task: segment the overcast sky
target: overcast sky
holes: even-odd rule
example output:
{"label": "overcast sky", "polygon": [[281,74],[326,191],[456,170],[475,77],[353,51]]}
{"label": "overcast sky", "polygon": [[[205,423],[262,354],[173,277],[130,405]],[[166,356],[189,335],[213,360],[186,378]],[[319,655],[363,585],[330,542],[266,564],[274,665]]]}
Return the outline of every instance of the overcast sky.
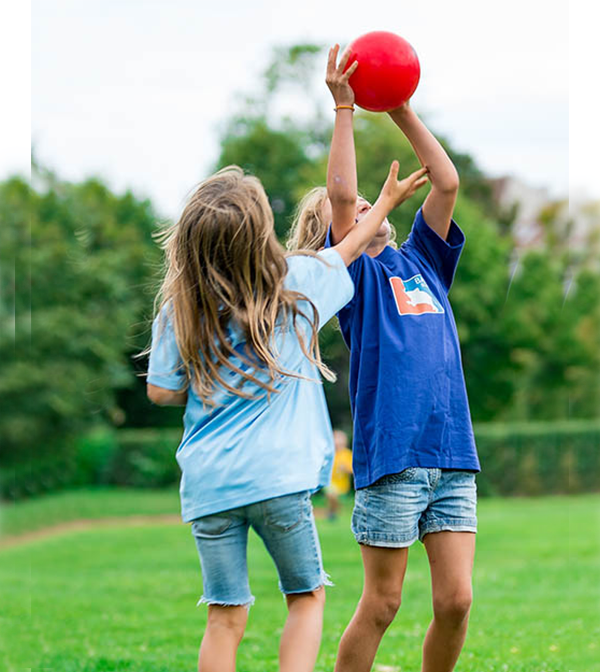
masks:
{"label": "overcast sky", "polygon": [[[77,180],[94,173],[103,176],[116,190],[132,187],[137,194],[150,196],[164,216],[176,216],[190,187],[205,175],[218,155],[218,127],[240,100],[240,92],[251,92],[270,58],[273,47],[305,41],[344,44],[364,32],[383,28],[402,35],[414,45],[422,64],[421,82],[412,100],[415,109],[425,115],[432,130],[442,133],[460,150],[470,152],[490,176],[514,174],[533,186],[547,187],[554,196],[567,196],[569,189],[582,189],[600,199],[593,163],[574,145],[589,142],[586,125],[593,120],[588,105],[582,102],[583,47],[586,39],[598,40],[584,19],[571,36],[571,69],[569,73],[569,9],[567,3],[537,0],[472,0],[413,2],[383,0],[331,2],[323,1],[229,0],[225,2],[194,0],[32,0],[31,101],[31,133],[37,157],[65,178]],[[26,171],[9,138],[0,161],[0,178],[15,170]],[[330,111],[330,101],[324,96],[324,109]],[[569,144],[569,111],[571,115],[571,148]]]}

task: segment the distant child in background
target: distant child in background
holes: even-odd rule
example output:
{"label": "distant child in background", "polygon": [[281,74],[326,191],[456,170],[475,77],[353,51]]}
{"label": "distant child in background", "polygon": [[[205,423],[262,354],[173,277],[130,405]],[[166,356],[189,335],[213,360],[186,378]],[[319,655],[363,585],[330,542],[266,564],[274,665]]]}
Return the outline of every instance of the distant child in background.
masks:
{"label": "distant child in background", "polygon": [[327,512],[328,519],[335,520],[339,512],[340,504],[340,497],[348,493],[351,488],[352,462],[352,452],[348,447],[346,433],[341,430],[337,430],[333,431],[335,450],[331,481],[330,485],[325,488],[325,493],[328,505]]}
{"label": "distant child in background", "polygon": [[234,672],[237,649],[243,635],[253,598],[249,585],[246,552],[250,526],[260,536],[275,563],[289,612],[280,640],[280,669],[284,672],[310,672],[314,667],[321,639],[326,574],[323,567],[310,494],[329,483],[333,458],[333,438],[320,375],[333,378],[319,355],[318,330],[353,297],[353,283],[346,269],[365,249],[389,212],[423,185],[423,170],[399,182],[395,161],[379,199],[362,223],[330,250],[286,256],[274,233],[273,213],[260,181],[236,167],[225,168],[203,182],[191,197],[179,221],[164,232],[166,271],[154,324],[147,382],[148,397],[159,405],[185,405],[184,433],[176,455],[183,474],[180,488],[183,520],[191,523],[201,563],[204,594],[200,601],[208,604],[208,619],[199,654],[199,672]]}
{"label": "distant child in background", "polygon": [[[350,350],[350,400],[353,417],[353,463],[356,494],[351,528],[361,549],[365,575],[363,591],[355,613],[340,642],[335,672],[369,672],[381,640],[400,605],[409,547],[418,539],[424,543],[430,562],[434,616],[424,640],[422,672],[452,672],[465,640],[472,598],[471,579],[477,526],[475,473],[480,469],[470,416],[457,332],[448,295],[465,239],[452,217],[459,186],[457,171],[445,151],[407,103],[388,114],[410,142],[422,166],[427,166],[431,189],[415,218],[409,238],[398,249],[391,242],[392,228],[386,218],[364,253],[348,268],[355,287],[355,296],[338,314],[341,332]],[[372,205],[358,195],[353,129],[354,93],[345,75],[357,66],[355,62],[345,74],[348,52],[337,63],[338,46],[329,51],[326,81],[335,101],[336,116],[328,163],[327,190],[316,188],[303,200],[289,242],[290,249],[305,245],[314,250],[338,244],[371,213]]]}

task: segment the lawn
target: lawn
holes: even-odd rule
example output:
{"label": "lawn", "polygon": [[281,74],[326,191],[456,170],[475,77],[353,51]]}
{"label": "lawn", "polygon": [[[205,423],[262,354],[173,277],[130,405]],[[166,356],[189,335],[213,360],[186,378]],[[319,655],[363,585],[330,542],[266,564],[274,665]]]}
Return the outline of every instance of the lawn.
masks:
{"label": "lawn", "polygon": [[[188,527],[163,521],[124,525],[112,520],[103,526],[77,531],[70,530],[0,549],[0,669],[15,672],[27,669],[60,672],[193,672],[196,654],[206,616],[206,608],[194,606],[201,592],[201,580],[195,548]],[[489,499],[479,502],[480,529],[474,578],[475,598],[468,637],[456,672],[600,672],[600,495],[533,499]],[[126,514],[170,513],[176,510],[176,493],[106,492],[65,494],[5,508],[1,517],[4,535],[75,517],[98,518]],[[316,671],[332,671],[339,636],[351,616],[361,591],[362,577],[359,552],[349,530],[349,505],[339,521],[318,521],[326,566],[337,586],[328,591],[323,642]],[[431,615],[428,568],[422,546],[411,549],[402,608],[381,645],[374,669],[419,672],[421,642]],[[286,613],[271,562],[255,536],[249,546],[252,589],[257,599],[238,658],[239,671],[276,671],[276,642]]]}

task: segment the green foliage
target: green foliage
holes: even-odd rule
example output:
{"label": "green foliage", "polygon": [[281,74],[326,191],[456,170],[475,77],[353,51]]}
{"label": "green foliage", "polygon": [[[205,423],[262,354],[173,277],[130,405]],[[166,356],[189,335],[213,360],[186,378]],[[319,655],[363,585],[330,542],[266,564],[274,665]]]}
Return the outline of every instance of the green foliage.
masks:
{"label": "green foliage", "polygon": [[266,91],[270,94],[274,94],[281,86],[292,82],[305,86],[309,85],[315,70],[316,59],[323,51],[323,46],[312,43],[307,43],[284,47],[276,47],[273,51],[271,62],[264,75]]}
{"label": "green foliage", "polygon": [[450,297],[454,312],[462,351],[463,364],[472,413],[476,419],[483,422],[502,417],[514,396],[516,383],[510,358],[512,344],[506,338],[503,319],[509,282],[509,264],[510,246],[508,240],[499,236],[494,221],[485,215],[481,207],[467,198],[459,196],[455,210],[455,216],[465,233],[467,241],[459,263]]}
{"label": "green foliage", "polygon": [[[149,201],[138,201],[130,192],[116,197],[103,183],[93,179],[80,184],[58,183],[55,179],[35,189],[16,177],[0,185],[0,244],[4,258],[14,261],[0,265],[2,327],[0,331],[0,350],[4,366],[0,380],[2,443],[0,447],[0,460],[4,473],[9,466],[18,463],[21,472],[26,462],[34,474],[59,453],[67,463],[71,458],[75,436],[101,421],[119,424],[123,416],[115,401],[115,390],[130,387],[136,381],[127,354],[149,338],[145,320],[152,308],[151,268],[159,263],[159,253],[151,238],[156,218]],[[61,480],[48,475],[47,482],[69,481],[75,477],[63,466]]]}
{"label": "green foliage", "polygon": [[569,292],[565,295],[565,269],[562,260],[541,250],[530,252],[518,261],[506,303],[504,326],[504,337],[511,347],[510,355],[516,382],[515,397],[510,413],[511,417],[523,419],[550,419],[563,417],[597,417],[600,410],[600,300],[600,274],[587,269],[581,269],[573,280]]}
{"label": "green foliage", "polygon": [[482,469],[477,478],[478,487],[480,495],[532,495],[583,492],[598,492],[600,487],[600,421],[585,421],[532,422],[505,424],[484,424],[475,426],[475,433]]}
{"label": "green foliage", "polygon": [[118,444],[118,449],[111,463],[109,474],[110,483],[116,485],[149,488],[168,486],[177,483],[180,477],[180,471],[175,458],[175,453],[181,439],[181,430],[168,429],[158,430],[151,429],[137,430],[121,430],[116,433],[116,440]]}
{"label": "green foliage", "polygon": [[298,177],[312,162],[307,156],[301,134],[297,132],[276,130],[269,127],[265,119],[257,118],[244,121],[238,120],[235,129],[223,139],[221,153],[218,162],[218,168],[234,164],[259,177],[269,197],[275,218],[275,228],[280,239],[284,236],[295,207],[293,195],[297,187]]}
{"label": "green foliage", "polygon": [[570,348],[574,342],[576,350],[564,371],[565,380],[567,387],[569,410],[574,417],[596,417],[600,412],[600,273],[584,267],[577,275],[565,298],[563,306],[563,318],[567,328],[563,331],[567,333],[561,338],[563,346],[568,339]]}
{"label": "green foliage", "polygon": [[87,485],[99,486],[110,485],[149,488],[163,487],[176,484],[179,480],[180,472],[174,455],[181,439],[181,429],[132,429],[116,430],[102,424],[93,428],[52,451],[41,452],[28,460],[14,460],[0,469],[0,489],[5,500],[19,500],[48,493],[65,488]]}

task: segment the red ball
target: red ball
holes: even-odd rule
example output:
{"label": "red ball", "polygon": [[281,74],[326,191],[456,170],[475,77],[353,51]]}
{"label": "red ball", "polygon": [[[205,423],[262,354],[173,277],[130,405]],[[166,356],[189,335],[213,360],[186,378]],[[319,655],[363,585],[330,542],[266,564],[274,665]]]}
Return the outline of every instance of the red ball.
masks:
{"label": "red ball", "polygon": [[367,110],[377,112],[385,112],[396,108],[408,101],[416,89],[420,78],[420,66],[416,52],[408,42],[396,34],[384,31],[373,31],[357,38],[349,46],[350,54],[345,70],[358,59],[358,68],[350,78],[349,83],[354,91],[356,104]]}

